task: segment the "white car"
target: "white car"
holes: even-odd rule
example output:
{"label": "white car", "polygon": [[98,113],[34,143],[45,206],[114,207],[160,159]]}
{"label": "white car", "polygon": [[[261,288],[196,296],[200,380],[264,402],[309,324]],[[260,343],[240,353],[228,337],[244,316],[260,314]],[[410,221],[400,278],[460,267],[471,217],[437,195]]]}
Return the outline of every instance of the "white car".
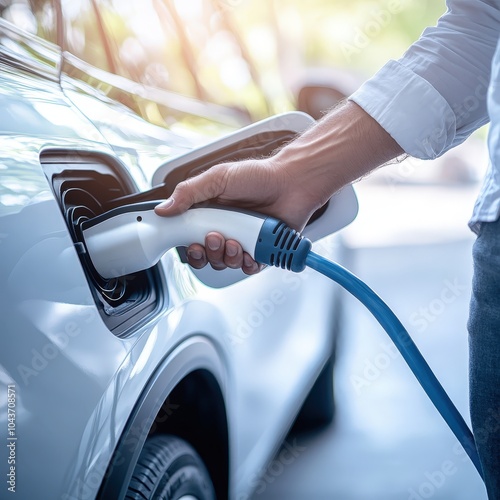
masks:
{"label": "white car", "polygon": [[[299,414],[304,426],[328,422],[333,416],[332,368],[339,316],[338,287],[308,269],[299,275],[269,268],[250,278],[237,271],[194,271],[182,261],[182,250],[171,249],[152,269],[106,281],[91,266],[81,236],[80,223],[120,204],[165,198],[179,181],[224,160],[268,154],[313,122],[304,113],[288,113],[239,129],[234,112],[138,83],[113,72],[112,51],[103,51],[107,62],[97,67],[69,50],[68,40],[85,15],[96,16],[94,26],[100,26],[99,2],[81,0],[78,17],[68,14],[72,2],[7,0],[0,3],[0,222],[1,327],[0,376],[1,498],[35,499],[39,498],[72,500],[130,498],[247,499]],[[353,219],[358,205],[351,187],[339,193],[305,230],[314,241],[326,236]],[[320,251],[335,256],[339,248],[335,239],[322,240]],[[163,128],[150,118],[161,112],[165,122]]]}

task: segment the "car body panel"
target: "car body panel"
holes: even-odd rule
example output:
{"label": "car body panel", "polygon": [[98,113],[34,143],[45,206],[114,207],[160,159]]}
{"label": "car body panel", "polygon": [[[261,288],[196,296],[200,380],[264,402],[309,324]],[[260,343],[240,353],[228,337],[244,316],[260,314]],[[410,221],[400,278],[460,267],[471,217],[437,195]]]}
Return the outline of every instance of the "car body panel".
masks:
{"label": "car body panel", "polygon": [[[160,369],[171,370],[171,387],[186,374],[197,369],[207,369],[216,377],[225,399],[230,441],[230,498],[245,498],[286,433],[315,380],[332,351],[337,287],[310,270],[295,276],[272,268],[248,279],[216,289],[203,284],[172,248],[161,260],[162,300],[160,307],[122,339],[113,334],[102,321],[67,226],[40,162],[40,155],[48,151],[65,152],[69,158],[84,152],[115,159],[140,190],[150,187],[153,174],[165,161],[207,141],[206,135],[184,135],[149,123],[92,85],[64,74],[58,79],[61,50],[1,21],[0,70],[0,251],[2,255],[0,305],[4,342],[0,357],[0,390],[5,394],[10,383],[16,387],[17,492],[21,499],[43,497],[73,499],[95,498],[123,430],[154,374]],[[0,399],[0,438],[7,443],[7,415],[5,398]],[[335,242],[327,241],[322,248],[335,253]],[[2,459],[0,471],[6,475],[7,461]]]}

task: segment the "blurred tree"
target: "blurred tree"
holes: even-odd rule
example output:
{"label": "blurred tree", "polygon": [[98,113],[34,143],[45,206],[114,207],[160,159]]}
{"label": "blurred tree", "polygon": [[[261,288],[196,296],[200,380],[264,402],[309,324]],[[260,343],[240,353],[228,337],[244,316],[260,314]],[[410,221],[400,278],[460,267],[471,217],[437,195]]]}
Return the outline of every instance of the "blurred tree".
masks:
{"label": "blurred tree", "polygon": [[[144,0],[140,2],[127,0],[63,0],[63,8],[75,17],[71,19],[68,40],[73,51],[84,59],[106,69],[106,60],[91,7],[93,1],[100,11],[105,29],[112,40],[112,50],[119,55],[116,72],[139,82],[207,100],[222,105],[245,109],[255,119],[292,109],[296,106],[297,93],[295,88],[298,80],[315,80],[317,68],[328,69],[323,79],[339,89],[339,95],[353,89],[356,83],[369,76],[389,59],[400,57],[427,25],[433,25],[445,9],[445,0],[312,0],[305,2],[298,0]],[[340,81],[340,74],[360,74],[343,88]]]}
{"label": "blurred tree", "polygon": [[[362,79],[370,76],[389,59],[400,57],[412,42],[416,40],[426,27],[434,24],[445,11],[445,0],[311,0],[307,2],[296,0],[269,0],[265,3],[251,0],[237,0],[227,3],[227,8],[247,45],[259,69],[263,74],[262,80],[284,96],[297,78],[312,68],[322,68],[341,69],[360,74]],[[280,102],[285,108],[288,104],[281,98]]]}

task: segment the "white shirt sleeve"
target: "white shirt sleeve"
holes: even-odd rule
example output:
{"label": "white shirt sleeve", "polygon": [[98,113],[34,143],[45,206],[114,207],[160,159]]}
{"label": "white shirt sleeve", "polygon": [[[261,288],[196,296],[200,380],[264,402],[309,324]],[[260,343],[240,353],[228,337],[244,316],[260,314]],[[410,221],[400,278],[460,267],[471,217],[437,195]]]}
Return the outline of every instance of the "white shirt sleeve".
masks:
{"label": "white shirt sleeve", "polygon": [[500,0],[447,0],[447,11],[439,20],[437,26],[426,29],[418,41],[413,44],[399,61],[390,61],[374,76],[349,97],[375,119],[398,143],[409,155],[424,159],[434,158],[462,142],[477,128],[488,122],[486,99],[491,71],[491,64],[500,34]]}

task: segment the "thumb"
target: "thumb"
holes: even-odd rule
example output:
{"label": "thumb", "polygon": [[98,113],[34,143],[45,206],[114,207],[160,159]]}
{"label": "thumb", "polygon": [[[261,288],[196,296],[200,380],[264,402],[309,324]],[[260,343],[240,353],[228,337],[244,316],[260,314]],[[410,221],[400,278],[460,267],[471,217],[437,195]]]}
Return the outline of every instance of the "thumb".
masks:
{"label": "thumb", "polygon": [[202,202],[213,199],[223,193],[224,177],[224,170],[220,168],[214,168],[199,175],[186,180],[178,184],[170,197],[166,200],[155,207],[155,214],[162,216],[168,216],[182,213],[189,209],[193,204]]}

